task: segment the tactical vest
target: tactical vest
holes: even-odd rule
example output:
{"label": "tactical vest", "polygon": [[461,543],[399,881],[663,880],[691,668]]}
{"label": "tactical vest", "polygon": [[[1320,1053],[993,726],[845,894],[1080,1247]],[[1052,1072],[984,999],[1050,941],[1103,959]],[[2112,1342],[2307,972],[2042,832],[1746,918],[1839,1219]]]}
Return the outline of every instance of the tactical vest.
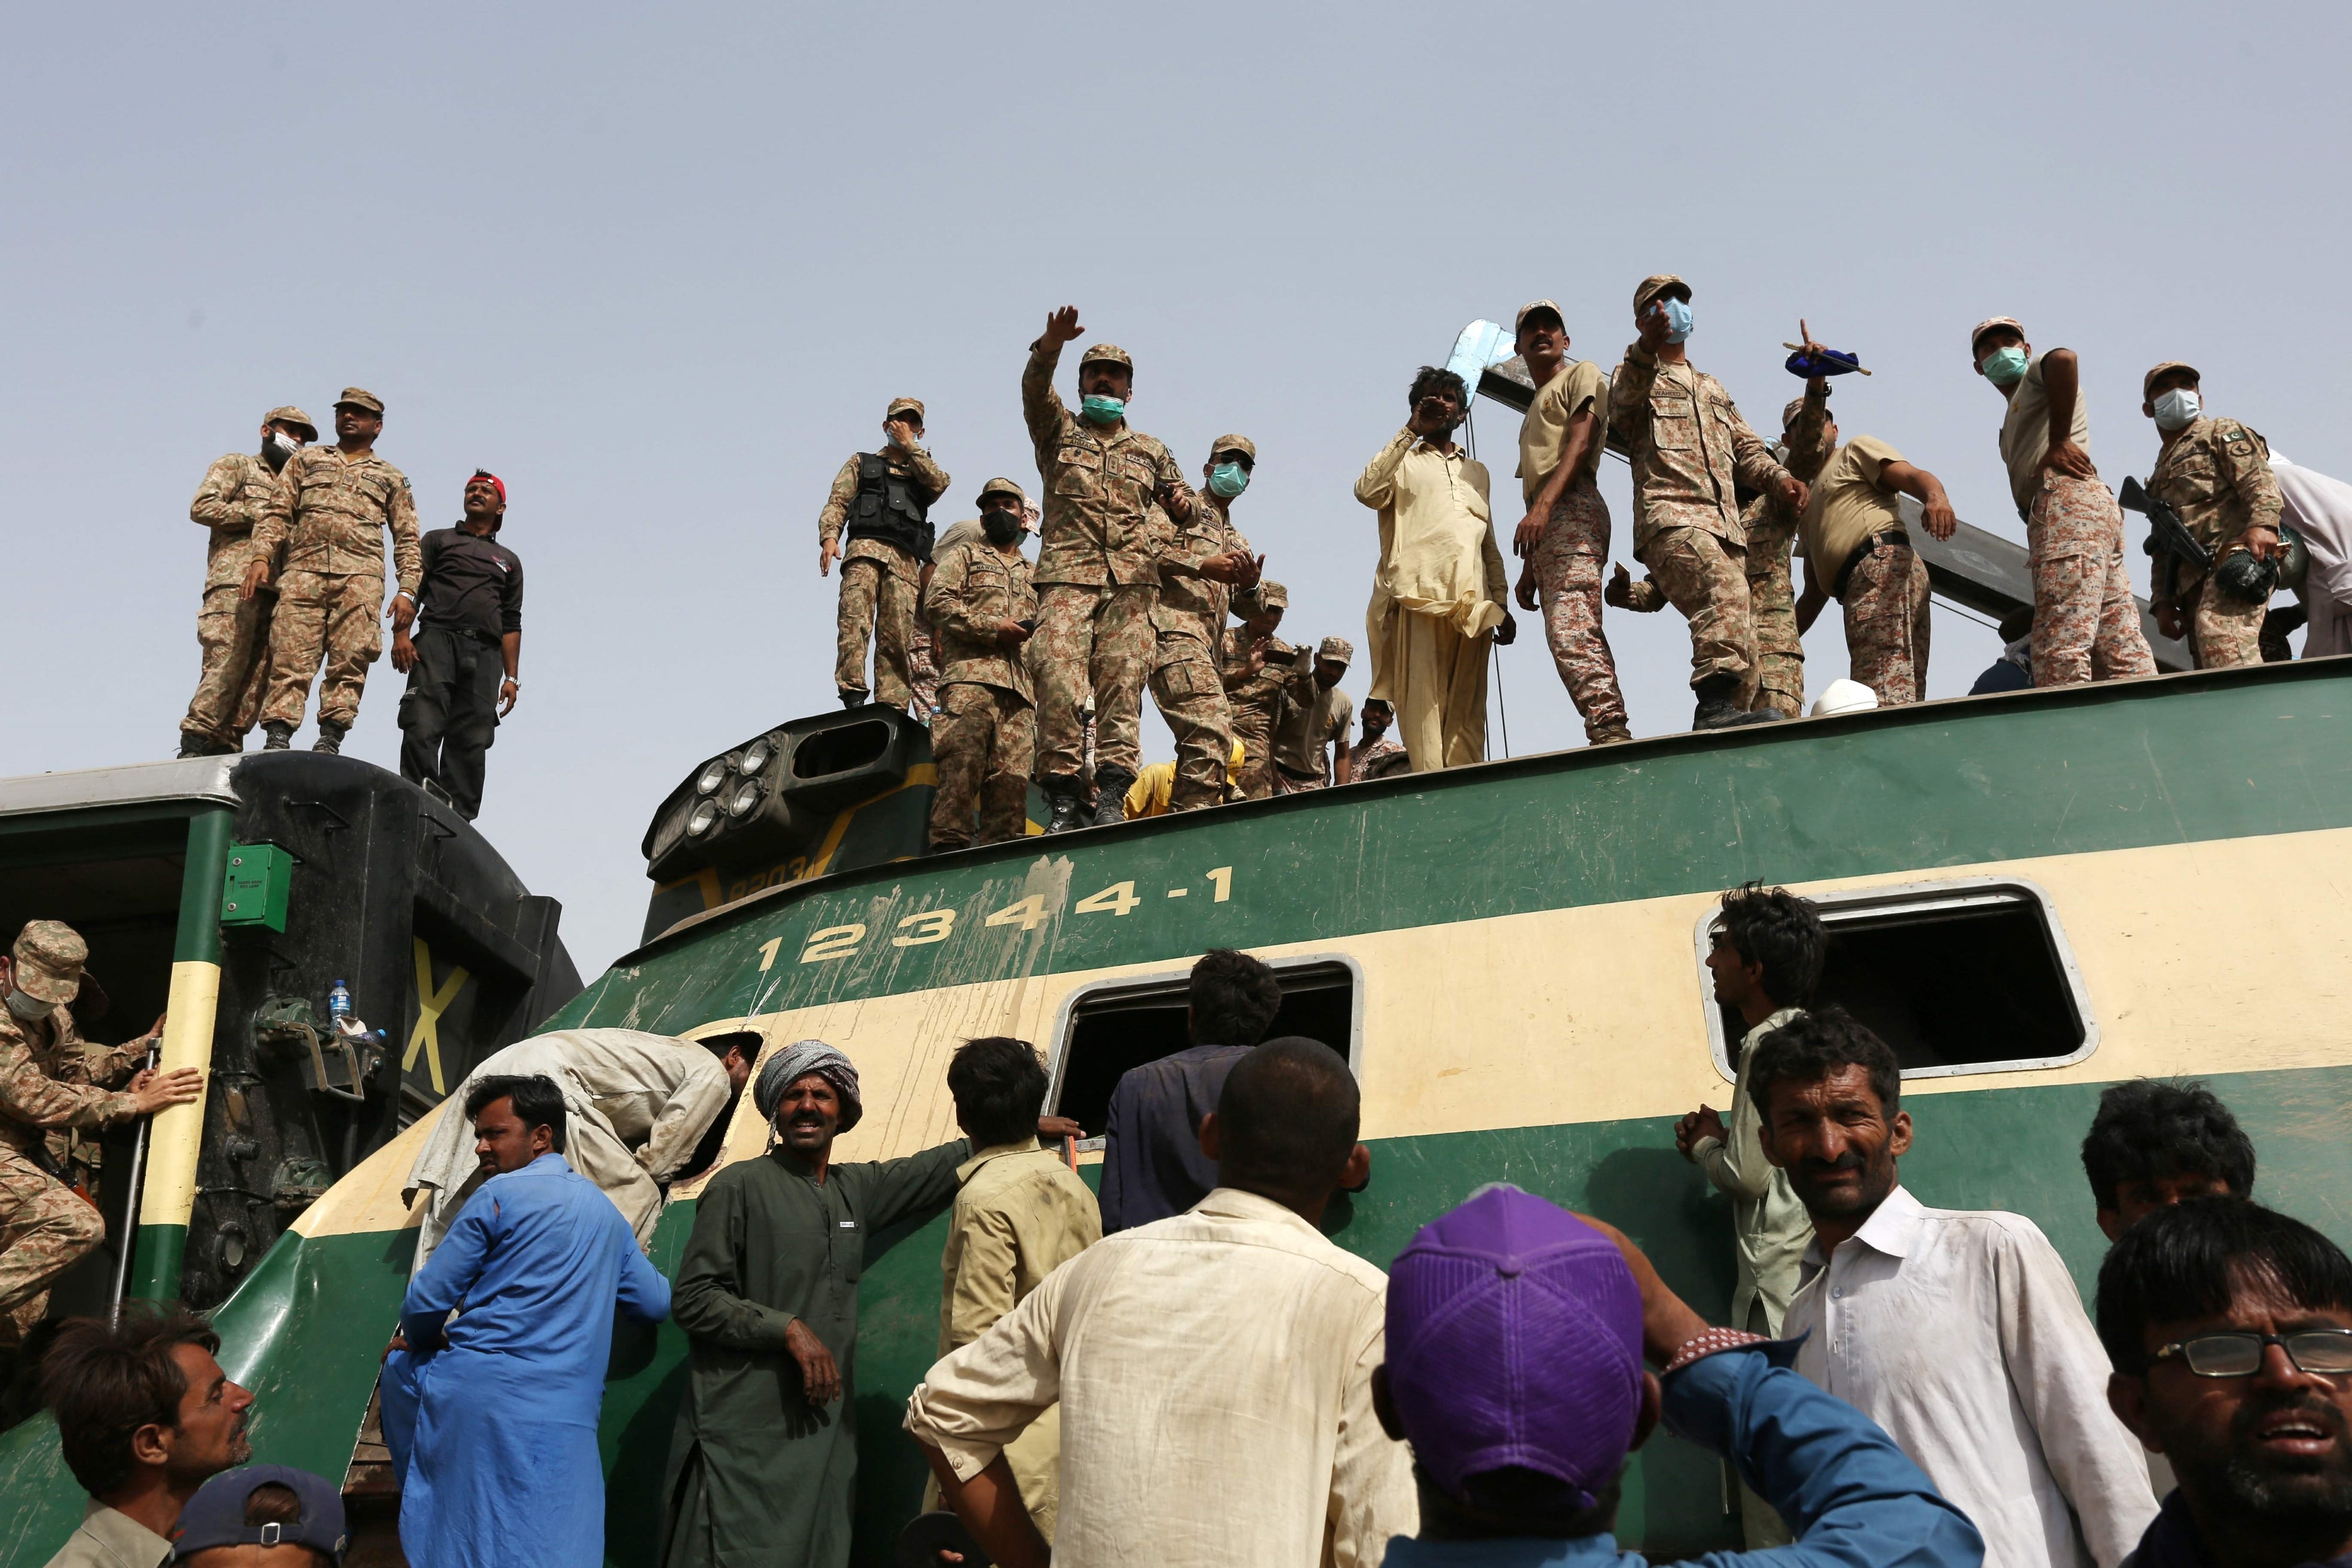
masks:
{"label": "tactical vest", "polygon": [[871,454],[859,454],[858,489],[850,507],[845,534],[852,540],[874,539],[906,552],[919,561],[930,560],[935,531],[928,520],[928,505],[912,478],[892,472],[884,458]]}

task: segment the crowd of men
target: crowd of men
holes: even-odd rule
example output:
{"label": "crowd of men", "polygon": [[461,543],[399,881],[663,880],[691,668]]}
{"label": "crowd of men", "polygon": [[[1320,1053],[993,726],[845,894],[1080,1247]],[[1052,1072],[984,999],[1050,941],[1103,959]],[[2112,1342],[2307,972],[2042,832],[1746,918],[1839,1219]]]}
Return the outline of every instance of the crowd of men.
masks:
{"label": "crowd of men", "polygon": [[[1240,434],[1213,440],[1195,491],[1165,445],[1129,426],[1135,366],[1124,349],[1098,342],[1079,354],[1076,413],[1052,384],[1064,348],[1082,334],[1075,308],[1056,310],[1032,347],[1021,391],[1044,499],[1041,511],[1012,479],[992,479],[974,500],[982,517],[935,538],[930,513],[950,479],[923,446],[923,405],[902,396],[887,408],[883,448],[845,461],[819,519],[821,573],[842,562],[836,682],[844,702],[908,706],[932,721],[940,782],[931,842],[940,849],[1017,837],[1033,779],[1052,804],[1046,832],[1376,776],[1484,760],[1488,648],[1516,639],[1512,604],[1542,615],[1546,644],[1593,745],[1632,739],[1602,606],[1652,614],[1672,605],[1689,623],[1696,729],[1767,722],[1804,711],[1803,634],[1832,599],[1840,605],[1861,706],[1921,701],[1929,649],[1929,582],[1898,503],[1912,497],[1929,532],[1948,540],[1958,521],[1942,481],[1876,436],[1842,434],[1830,411],[1831,378],[1857,366],[1800,332],[1805,392],[1784,407],[1777,443],[1752,430],[1720,382],[1691,363],[1692,288],[1679,277],[1655,275],[1633,291],[1634,340],[1613,374],[1570,356],[1563,311],[1549,300],[1517,311],[1515,347],[1536,389],[1518,439],[1524,514],[1509,535],[1522,571],[1507,580],[1486,468],[1453,439],[1475,391],[1454,372],[1423,366],[1408,389],[1409,420],[1355,481],[1355,498],[1378,514],[1378,553],[1365,625],[1371,679],[1360,746],[1349,746],[1354,706],[1338,688],[1354,650],[1336,636],[1307,651],[1275,636],[1288,600],[1233,521],[1259,454]],[[2122,510],[2094,464],[2075,351],[2034,352],[2018,321],[1995,316],[1969,332],[1971,363],[2008,405],[1998,447],[2027,535],[2034,605],[2011,637],[2032,685],[2053,686],[2154,672],[2125,567]],[[2205,414],[2196,369],[2167,361],[2144,378],[2144,406],[2160,443],[2148,493],[2176,513],[2190,542],[2157,557],[2154,615],[2208,668],[2253,663],[2283,553],[2281,494],[2263,440],[2242,423]],[[1604,446],[1630,459],[1633,484],[1633,552],[1646,576],[1608,571],[1613,524],[1596,479]],[[1169,725],[1174,761],[1143,768],[1138,730],[1146,689]]]}
{"label": "crowd of men", "polygon": [[[265,751],[289,750],[318,682],[316,752],[337,753],[356,720],[370,667],[385,651],[381,618],[393,622],[393,667],[410,679],[399,710],[403,773],[470,819],[478,815],[495,728],[518,701],[523,579],[520,556],[498,540],[508,505],[505,482],[481,468],[464,482],[459,522],[421,534],[409,479],[374,451],[385,416],[383,400],[362,387],[346,387],[334,405],[336,443],[322,447],[309,415],[289,405],[264,415],[257,453],[231,452],[212,463],[191,506],[191,519],[208,531],[206,578],[197,625],[203,670],[181,728],[180,757],[236,754],[257,722]],[[387,536],[396,592],[384,603]]]}
{"label": "crowd of men", "polygon": [[[2314,1228],[2254,1203],[2255,1148],[2204,1086],[2137,1079],[2105,1090],[2081,1151],[2093,1213],[2110,1243],[2091,1316],[2041,1229],[2019,1214],[1928,1208],[1899,1180],[1915,1135],[1892,1049],[1839,1005],[1817,1000],[1826,937],[1807,900],[1752,884],[1725,896],[1710,962],[1718,1002],[1745,1024],[1728,1112],[1701,1107],[1676,1125],[1675,1142],[1733,1202],[1738,1285],[1728,1326],[1708,1324],[1619,1230],[1507,1184],[1488,1184],[1421,1229],[1385,1272],[1326,1237],[1326,1208],[1373,1179],[1352,1070],[1329,1045],[1271,1032],[1284,993],[1265,963],[1221,949],[1194,965],[1185,1049],[1128,1071],[1109,1101],[1099,1199],[1064,1152],[1076,1124],[1045,1113],[1046,1069],[1027,1042],[995,1036],[964,1042],[946,1070],[961,1138],[891,1161],[838,1162],[834,1144],[865,1111],[856,1067],[826,1042],[688,1041],[591,1029],[541,1037],[477,1070],[457,1095],[477,1161],[461,1204],[413,1277],[380,1385],[407,1561],[434,1566],[598,1563],[606,1509],[596,1429],[616,1319],[677,1321],[690,1347],[662,1495],[628,1505],[659,1510],[664,1568],[729,1563],[846,1568],[858,1440],[858,1287],[867,1235],[948,1213],[936,1359],[901,1422],[934,1479],[899,1560],[942,1567],[1159,1560],[1182,1564],[1428,1568],[1642,1562],[1613,1539],[1628,1458],[1661,1423],[1727,1465],[1749,1550],[1721,1563],[2038,1568],[2280,1568],[2352,1562],[2352,1260]],[[141,1312],[65,1325],[40,1369],[65,1458],[90,1504],[52,1568],[341,1562],[348,1542],[335,1487],[295,1469],[244,1466],[254,1397],[221,1371],[217,1336],[192,1317]],[[765,1132],[704,1184],[673,1286],[649,1267],[625,1196],[642,1175],[706,1171],[744,1092]],[[636,1048],[677,1058],[627,1092],[593,1079]],[[635,1156],[581,1152],[583,1131]]]}

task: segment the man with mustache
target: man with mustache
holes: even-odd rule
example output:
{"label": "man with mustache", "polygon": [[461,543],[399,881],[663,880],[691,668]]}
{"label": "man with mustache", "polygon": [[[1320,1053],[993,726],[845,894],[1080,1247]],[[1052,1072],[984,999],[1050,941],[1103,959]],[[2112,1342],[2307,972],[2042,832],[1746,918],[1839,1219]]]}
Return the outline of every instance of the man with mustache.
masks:
{"label": "man with mustache", "polygon": [[[772,1131],[765,1154],[724,1164],[703,1191],[675,1279],[674,1318],[689,1338],[688,1386],[672,1441],[667,1479],[666,1568],[755,1563],[787,1568],[845,1568],[849,1559],[857,1440],[855,1370],[859,1280],[869,1235],[905,1221],[924,1222],[952,1202],[972,1143],[964,1137],[893,1161],[835,1163],[833,1143],[863,1116],[858,1074],[845,1054],[813,1038],[772,1051],[752,1083],[753,1102]],[[1051,1138],[1079,1130],[1064,1118],[1040,1117],[1038,1130]]]}
{"label": "man with mustache", "polygon": [[1911,1119],[1900,1107],[1899,1065],[1890,1047],[1840,1007],[1813,1009],[1762,1038],[1748,1073],[1768,1158],[1786,1173],[1815,1230],[1781,1332],[1804,1339],[1795,1370],[1874,1418],[1978,1526],[1993,1568],[2117,1568],[2158,1511],[2138,1445],[2107,1407],[2108,1363],[2061,1258],[2032,1222],[2014,1213],[1928,1209],[1898,1184],[1897,1160],[1912,1144]]}
{"label": "man with mustache", "polygon": [[2179,1482],[2127,1563],[2127,1568],[2284,1568],[2305,1563],[2339,1563],[2352,1556],[2352,1260],[2310,1226],[2237,1197],[2210,1195],[2163,1208],[2127,1229],[2101,1268],[2097,1296],[2099,1332],[2116,1368],[2106,1392],[2115,1413],[2145,1444],[2170,1459]]}

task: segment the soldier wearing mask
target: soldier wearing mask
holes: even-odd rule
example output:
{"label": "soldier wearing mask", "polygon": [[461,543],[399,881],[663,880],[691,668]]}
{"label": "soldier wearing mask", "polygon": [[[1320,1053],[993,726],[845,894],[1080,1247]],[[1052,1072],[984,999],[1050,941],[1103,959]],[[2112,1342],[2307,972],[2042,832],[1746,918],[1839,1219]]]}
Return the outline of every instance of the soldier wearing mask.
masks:
{"label": "soldier wearing mask", "polygon": [[191,519],[209,531],[205,584],[197,624],[203,672],[181,727],[181,758],[236,753],[258,717],[268,674],[268,648],[275,595],[241,595],[240,587],[252,554],[252,535],[263,504],[277,486],[279,473],[292,455],[318,437],[315,426],[303,410],[289,405],[271,409],[262,421],[258,454],[230,453],[213,462],[191,505]]}
{"label": "soldier wearing mask", "polygon": [[1638,335],[1611,384],[1609,431],[1632,458],[1634,492],[1634,553],[1691,626],[1696,729],[1712,729],[1780,719],[1774,708],[1742,709],[1742,692],[1757,690],[1757,663],[1747,558],[1748,542],[1737,494],[1739,484],[1780,500],[1794,512],[1801,512],[1809,497],[1805,484],[1782,467],[1741,416],[1719,381],[1690,365],[1685,345],[1694,325],[1689,285],[1673,275],[1654,275],[1638,285],[1633,301]]}
{"label": "soldier wearing mask", "polygon": [[333,447],[309,447],[289,458],[254,527],[252,558],[247,567],[240,595],[249,601],[277,580],[279,598],[271,620],[268,692],[261,711],[266,750],[287,750],[304,711],[313,674],[320,675],[317,751],[335,754],[356,717],[369,668],[383,652],[384,532],[390,531],[397,589],[390,613],[413,616],[421,569],[418,527],[409,480],[373,452],[384,414],[382,401],[360,387],[347,387],[334,405],[338,442]]}
{"label": "soldier wearing mask", "polygon": [[2077,355],[2063,348],[2035,355],[2017,320],[1998,316],[1979,323],[1971,331],[1971,356],[1978,373],[2000,392],[2009,406],[1998,438],[2019,514],[2027,523],[2029,559],[2034,591],[2032,661],[2034,685],[2041,688],[2155,673],[2156,667],[2140,626],[2123,557],[2123,525],[2120,509],[2092,462]]}
{"label": "soldier wearing mask", "polygon": [[1159,561],[1174,548],[1173,529],[1192,522],[1196,500],[1164,444],[1132,429],[1125,417],[1134,382],[1132,359],[1114,344],[1097,343],[1082,353],[1078,368],[1081,411],[1072,414],[1052,385],[1061,350],[1083,332],[1075,306],[1055,310],[1032,348],[1021,380],[1024,411],[1045,489],[1041,552],[1034,574],[1040,597],[1041,728],[1037,781],[1053,804],[1048,833],[1080,826],[1081,770],[1086,761],[1083,711],[1090,695],[1097,725],[1093,826],[1123,821],[1123,799],[1139,770],[1139,711],[1156,647],[1151,613],[1160,595]]}
{"label": "soldier wearing mask", "polygon": [[1256,457],[1254,443],[1238,434],[1218,437],[1203,467],[1204,488],[1188,522],[1177,531],[1175,550],[1160,562],[1160,594],[1151,614],[1156,640],[1149,688],[1175,741],[1176,755],[1168,808],[1178,812],[1218,805],[1223,800],[1234,742],[1233,719],[1220,663],[1220,647],[1232,603],[1228,580],[1245,587],[1256,584],[1263,563],[1231,522],[1231,508],[1250,482]]}
{"label": "soldier wearing mask", "polygon": [[925,405],[916,398],[899,396],[887,406],[882,451],[854,454],[839,469],[819,520],[821,576],[829,575],[835,560],[842,563],[838,619],[836,683],[845,708],[868,701],[866,651],[870,635],[875,653],[871,696],[886,707],[905,709],[913,696],[910,650],[924,569],[931,563],[934,535],[928,510],[947,490],[950,479],[922,446]]}
{"label": "soldier wearing mask", "polygon": [[2199,371],[2181,362],[2163,362],[2145,376],[2143,412],[2155,422],[2161,440],[2158,462],[2147,487],[2151,494],[2172,507],[2188,531],[2211,552],[2215,569],[2197,575],[2192,566],[2168,554],[2158,558],[2151,605],[2159,627],[2168,637],[2189,636],[2200,668],[2231,668],[2263,662],[2259,643],[2267,605],[2222,591],[2216,581],[2224,558],[2242,551],[2262,561],[2279,553],[2283,501],[2263,438],[2237,421],[2203,413]]}
{"label": "soldier wearing mask", "polygon": [[1274,738],[1287,689],[1294,679],[1307,673],[1301,667],[1304,651],[1275,635],[1286,611],[1287,592],[1282,584],[1262,579],[1254,588],[1235,596],[1234,611],[1244,618],[1241,625],[1225,632],[1221,661],[1223,680],[1230,707],[1233,739],[1243,747],[1244,758],[1238,786],[1244,799],[1264,799],[1275,794]]}
{"label": "soldier wearing mask", "polygon": [[[199,1099],[203,1075],[192,1067],[160,1072],[143,1068],[146,1054],[164,1027],[160,1016],[149,1035],[110,1049],[89,1046],[79,1037],[69,1005],[80,993],[89,950],[81,936],[59,921],[35,921],[24,927],[0,973],[0,1349],[14,1348],[45,1315],[51,1285],[104,1237],[100,1211],[58,1178],[70,1169],[74,1136]],[[122,1090],[108,1087],[128,1078]]]}
{"label": "soldier wearing mask", "polygon": [[400,767],[404,777],[438,794],[469,821],[479,816],[487,760],[499,724],[518,700],[523,574],[519,556],[497,540],[508,501],[502,479],[478,468],[464,488],[462,521],[422,537],[421,631],[410,637],[412,616],[396,602],[392,663],[410,679],[398,712],[404,735]]}
{"label": "soldier wearing mask", "polygon": [[941,545],[923,599],[923,617],[933,628],[940,664],[940,707],[930,727],[937,780],[930,827],[933,852],[1017,839],[1025,833],[1028,781],[1036,748],[1035,691],[1021,651],[1034,631],[1039,608],[1028,562],[1023,553],[1024,494],[1013,480],[991,479],[979,493],[981,539],[961,538]]}

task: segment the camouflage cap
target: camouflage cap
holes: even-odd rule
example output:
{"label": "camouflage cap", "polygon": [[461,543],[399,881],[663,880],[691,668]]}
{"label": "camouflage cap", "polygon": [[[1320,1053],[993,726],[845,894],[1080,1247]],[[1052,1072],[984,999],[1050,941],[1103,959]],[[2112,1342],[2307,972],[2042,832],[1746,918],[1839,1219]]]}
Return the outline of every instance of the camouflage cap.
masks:
{"label": "camouflage cap", "polygon": [[384,411],[384,405],[375,395],[357,386],[347,386],[337,399],[334,406],[353,405],[381,416]]}
{"label": "camouflage cap", "polygon": [[1086,349],[1078,361],[1081,370],[1087,364],[1098,362],[1115,363],[1127,369],[1131,375],[1134,368],[1131,357],[1121,348],[1107,342],[1098,342]]}
{"label": "camouflage cap", "polygon": [[1316,658],[1318,661],[1328,660],[1344,665],[1352,662],[1352,647],[1348,639],[1334,635],[1322,639],[1316,649]]}
{"label": "camouflage cap", "polygon": [[1211,455],[1213,461],[1218,456],[1229,451],[1241,453],[1248,458],[1253,464],[1256,461],[1257,452],[1254,443],[1248,437],[1236,434],[1227,434],[1218,437],[1212,443]]}
{"label": "camouflage cap", "polygon": [[1978,344],[1986,334],[1997,329],[2007,328],[2018,331],[2021,340],[2024,336],[2024,331],[2020,321],[2013,318],[2003,316],[1997,316],[1981,321],[1971,331],[1969,338],[1972,358],[1976,353]]}
{"label": "camouflage cap", "polygon": [[1000,477],[989,479],[978,492],[975,504],[983,503],[991,494],[1007,494],[1016,499],[1025,508],[1027,501],[1025,492],[1019,484],[1008,478]]}
{"label": "camouflage cap", "polygon": [[1784,434],[1793,423],[1802,410],[1806,401],[1805,395],[1801,395],[1790,400],[1784,407],[1782,415],[1782,429]]}
{"label": "camouflage cap", "polygon": [[886,421],[896,417],[902,412],[911,412],[919,422],[925,418],[925,406],[919,399],[901,396],[892,399],[886,411]]}
{"label": "camouflage cap", "polygon": [[79,990],[88,952],[86,942],[68,925],[55,921],[32,921],[23,929],[13,949],[15,987],[38,1000],[57,1004],[71,1003]]}
{"label": "camouflage cap", "polygon": [[1235,595],[1235,605],[1243,608],[1244,619],[1255,614],[1274,610],[1287,610],[1287,594],[1284,584],[1263,578],[1256,585]]}
{"label": "camouflage cap", "polygon": [[2201,376],[2195,367],[2184,362],[2168,361],[2160,363],[2148,371],[2143,380],[2143,401],[2152,400],[2155,382],[2160,377],[2174,371],[2187,372],[2192,381],[2201,381]]}
{"label": "camouflage cap", "polygon": [[1691,297],[1690,286],[1677,276],[1667,274],[1646,277],[1637,288],[1633,300],[1633,310],[1637,315],[1643,310],[1653,299],[1663,293],[1676,291],[1687,302]]}
{"label": "camouflage cap", "polygon": [[1539,310],[1548,310],[1565,326],[1564,314],[1555,301],[1548,299],[1538,299],[1520,307],[1515,317],[1514,330],[1515,335],[1524,328],[1527,319],[1530,314]]}
{"label": "camouflage cap", "polygon": [[304,411],[293,405],[282,405],[272,409],[265,416],[264,424],[284,424],[299,429],[306,441],[317,441],[318,433],[315,424]]}

